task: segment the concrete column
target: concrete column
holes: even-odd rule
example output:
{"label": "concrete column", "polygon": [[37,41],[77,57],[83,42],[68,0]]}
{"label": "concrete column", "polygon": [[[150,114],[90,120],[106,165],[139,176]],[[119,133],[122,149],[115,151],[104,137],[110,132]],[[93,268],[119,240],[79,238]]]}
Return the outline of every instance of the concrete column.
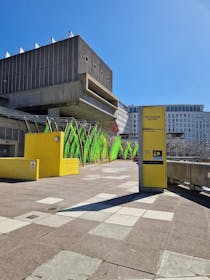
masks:
{"label": "concrete column", "polygon": [[48,116],[51,117],[60,117],[60,108],[52,108],[48,109]]}

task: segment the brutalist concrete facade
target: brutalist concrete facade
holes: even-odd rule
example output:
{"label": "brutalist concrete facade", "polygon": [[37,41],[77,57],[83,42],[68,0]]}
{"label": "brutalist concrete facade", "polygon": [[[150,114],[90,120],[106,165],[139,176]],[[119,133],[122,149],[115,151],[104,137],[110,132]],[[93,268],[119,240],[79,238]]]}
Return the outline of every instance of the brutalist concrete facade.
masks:
{"label": "brutalist concrete facade", "polygon": [[47,114],[49,109],[54,108],[59,109],[59,115],[64,116],[75,116],[75,117],[89,120],[110,121],[115,119],[115,115],[117,108],[118,100],[112,92],[112,71],[103,61],[87,44],[79,35],[74,37],[64,40],[0,60],[0,95],[8,99],[8,107],[15,109],[20,109],[29,112],[41,114]]}

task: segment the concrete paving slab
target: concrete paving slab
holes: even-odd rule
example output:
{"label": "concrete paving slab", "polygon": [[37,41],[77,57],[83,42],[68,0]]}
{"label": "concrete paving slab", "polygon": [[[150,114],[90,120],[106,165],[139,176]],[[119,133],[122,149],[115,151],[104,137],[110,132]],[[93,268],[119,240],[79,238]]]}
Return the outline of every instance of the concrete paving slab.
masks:
{"label": "concrete paving slab", "polygon": [[111,213],[99,211],[90,211],[88,212],[87,212],[83,215],[78,218],[84,219],[91,220],[99,222],[102,222],[108,219],[108,217],[111,217],[109,216],[113,214]]}
{"label": "concrete paving slab", "polygon": [[125,168],[119,168],[109,167],[105,167],[107,168],[102,168],[102,172],[107,173],[113,173],[124,172],[128,170]]}
{"label": "concrete paving slab", "polygon": [[192,276],[190,277],[174,277],[170,278],[172,277],[168,278],[155,278],[155,280],[209,280],[209,277],[198,276],[192,277]]}
{"label": "concrete paving slab", "polygon": [[159,250],[150,248],[149,250],[147,245],[138,245],[128,244],[125,242],[123,242],[116,249],[111,251],[109,255],[107,256],[106,261],[109,262],[119,265],[123,266],[153,274],[153,277],[156,272],[158,267],[160,254],[162,252]]}
{"label": "concrete paving slab", "polygon": [[46,246],[45,244],[33,244],[28,242],[20,246],[0,257],[0,279],[5,280],[16,280],[25,279],[41,264],[46,261],[57,253],[58,253],[58,249]]}
{"label": "concrete paving slab", "polygon": [[34,223],[41,225],[47,226],[55,228],[57,228],[73,220],[75,218],[70,217],[55,215],[51,215],[49,216],[48,216],[39,220],[35,221]]}
{"label": "concrete paving slab", "polygon": [[165,190],[164,191],[161,195],[162,196],[178,197],[177,198],[180,196],[178,194]]}
{"label": "concrete paving slab", "polygon": [[9,233],[15,230],[26,226],[30,224],[26,222],[25,222],[12,219],[4,219],[4,220],[0,222],[0,233]]}
{"label": "concrete paving slab", "polygon": [[132,193],[138,193],[139,191],[139,186],[138,185],[127,189],[126,190]]}
{"label": "concrete paving slab", "polygon": [[172,221],[174,214],[175,213],[163,211],[149,210],[147,210],[143,216],[143,218],[155,219],[159,220]]}
{"label": "concrete paving slab", "polygon": [[114,206],[112,207],[108,207],[104,209],[101,210],[102,212],[115,213],[121,209],[123,207],[119,206]]}
{"label": "concrete paving slab", "polygon": [[93,197],[88,199],[83,202],[84,204],[88,204],[100,202],[106,200],[107,198],[95,196]]}
{"label": "concrete paving slab", "polygon": [[68,250],[72,250],[72,246],[76,243],[80,244],[81,240],[88,232],[90,230],[98,225],[98,222],[80,219],[74,219],[74,220],[58,228],[39,238],[39,242],[42,244],[49,244],[49,246],[54,246],[58,248]]}
{"label": "concrete paving slab", "polygon": [[[31,242],[38,240],[43,236],[54,230],[54,229],[47,226],[44,226],[32,223],[25,227],[23,227],[12,232],[10,232],[9,237],[13,240],[15,240],[19,242],[28,240]],[[2,248],[3,244],[2,246],[0,242],[0,245]]]}
{"label": "concrete paving slab", "polygon": [[[87,280],[108,280],[112,279],[112,280],[116,279],[121,280],[141,280],[149,280],[153,278],[153,275],[149,274],[145,272],[140,271],[126,267],[125,267],[118,265],[105,262],[104,262],[99,266],[98,270]],[[200,279],[198,280],[202,280],[204,279]]]}
{"label": "concrete paving slab", "polygon": [[48,204],[50,205],[53,204],[63,201],[65,199],[53,197],[48,197],[37,201],[36,200],[37,203]]}
{"label": "concrete paving slab", "polygon": [[105,237],[89,234],[85,234],[82,238],[78,240],[78,241],[71,244],[71,248],[70,250],[89,256],[99,258],[105,260],[106,260],[109,255],[115,250],[119,249],[120,245],[122,244],[122,240],[113,239],[109,238],[103,238]]}
{"label": "concrete paving slab", "polygon": [[98,193],[100,194],[96,195],[96,198],[109,199],[115,198],[117,195],[116,194],[102,193]]}
{"label": "concrete paving slab", "polygon": [[209,276],[210,274],[210,260],[199,258],[194,257],[169,251],[165,250],[162,255],[161,258],[160,266],[157,272],[157,275],[165,277],[186,277],[205,276]]}
{"label": "concrete paving slab", "polygon": [[4,217],[0,216],[0,222],[6,220],[7,218],[8,217]]}
{"label": "concrete paving slab", "polygon": [[103,176],[104,179],[108,179],[113,180],[111,179],[117,180],[121,180],[126,179],[130,177],[129,175],[121,175],[119,176]]}
{"label": "concrete paving slab", "polygon": [[190,236],[180,236],[179,232],[177,232],[173,231],[169,236],[167,243],[165,248],[170,251],[174,251],[178,253],[189,255],[202,258],[210,259],[210,239],[203,239],[193,238]]}
{"label": "concrete paving slab", "polygon": [[40,278],[35,276],[30,276],[25,279],[26,280],[40,280]]}
{"label": "concrete paving slab", "polygon": [[83,178],[81,178],[81,180],[88,181],[93,181],[97,180],[101,178],[101,176],[97,174],[91,174],[93,175],[88,175]]}
{"label": "concrete paving slab", "polygon": [[129,226],[134,226],[134,225],[137,221],[139,218],[139,217],[128,215],[123,215],[115,213],[116,214],[114,214],[105,221],[105,223],[118,224],[118,225]]}
{"label": "concrete paving slab", "polygon": [[46,217],[50,215],[49,213],[37,211],[31,211],[19,216],[17,216],[13,219],[17,220],[22,221],[29,223],[32,223]]}
{"label": "concrete paving slab", "polygon": [[85,211],[60,211],[62,212],[57,212],[56,215],[61,216],[76,218],[77,218],[84,214],[85,213],[87,212]]}
{"label": "concrete paving slab", "polygon": [[123,214],[132,216],[137,217],[141,217],[144,213],[147,210],[139,208],[127,207],[123,207],[115,213],[119,214]]}
{"label": "concrete paving slab", "polygon": [[151,226],[150,230],[145,230],[143,227],[139,226],[137,227],[135,226],[129,235],[126,239],[126,243],[136,245],[147,246],[148,250],[153,249],[157,249],[161,250],[165,249],[165,245],[168,238],[169,233],[165,232],[154,231],[154,230]]}
{"label": "concrete paving slab", "polygon": [[69,251],[60,251],[55,257],[39,267],[31,274],[44,280],[59,280],[57,279],[67,280],[71,279],[86,280],[97,270],[99,266],[102,262],[102,260],[95,258],[93,258]]}
{"label": "concrete paving slab", "polygon": [[97,226],[97,227],[89,231],[88,233],[94,235],[101,236],[105,238],[110,238],[120,240],[124,240],[130,232],[132,229],[131,227],[123,226],[119,225],[109,224],[104,223]]}
{"label": "concrete paving slab", "polygon": [[160,195],[153,195],[144,197],[146,196],[144,195],[138,199],[135,200],[135,202],[140,203],[153,204],[158,197]]}
{"label": "concrete paving slab", "polygon": [[121,188],[125,188],[125,189],[133,187],[139,184],[138,183],[137,181],[128,181],[126,182],[121,184],[116,186],[116,187]]}

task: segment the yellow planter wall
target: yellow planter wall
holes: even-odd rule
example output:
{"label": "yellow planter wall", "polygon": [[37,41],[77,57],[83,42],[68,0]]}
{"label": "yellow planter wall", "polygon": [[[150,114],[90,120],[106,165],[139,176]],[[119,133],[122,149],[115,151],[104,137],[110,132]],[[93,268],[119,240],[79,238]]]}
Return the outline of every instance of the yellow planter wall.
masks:
{"label": "yellow planter wall", "polygon": [[18,179],[29,180],[38,180],[39,176],[39,161],[38,159],[32,160],[34,159],[16,158],[0,158],[0,178]]}
{"label": "yellow planter wall", "polygon": [[52,132],[50,133],[30,133],[26,134],[25,139],[25,150],[24,155],[25,159],[36,158],[40,160],[40,166],[39,177],[42,178],[48,177],[61,176],[73,174],[79,174],[79,159],[63,159],[64,136],[64,132]]}

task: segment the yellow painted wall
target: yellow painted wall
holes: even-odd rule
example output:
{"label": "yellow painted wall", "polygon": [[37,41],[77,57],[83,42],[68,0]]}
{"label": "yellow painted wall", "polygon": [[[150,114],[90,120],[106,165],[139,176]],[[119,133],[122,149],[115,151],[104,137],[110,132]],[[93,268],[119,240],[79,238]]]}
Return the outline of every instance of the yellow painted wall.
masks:
{"label": "yellow painted wall", "polygon": [[35,159],[36,160],[31,159],[19,158],[0,158],[0,178],[18,179],[27,180],[38,180],[39,178],[39,160]]}
{"label": "yellow painted wall", "polygon": [[143,107],[143,152],[143,187],[151,187],[166,188],[167,186],[166,158],[166,143],[165,120],[165,108],[161,106],[153,107]]}
{"label": "yellow painted wall", "polygon": [[66,158],[61,160],[60,169],[60,174],[58,175],[62,176],[75,174],[79,174],[79,159],[77,158]]}
{"label": "yellow painted wall", "polygon": [[28,159],[32,158],[36,158],[40,159],[40,170],[39,177],[41,178],[59,176],[74,174],[79,174],[79,166],[76,165],[77,159],[66,159],[66,162],[63,158],[64,136],[64,132],[52,132],[50,133],[30,133],[26,134],[25,139],[25,150],[24,157]]}

